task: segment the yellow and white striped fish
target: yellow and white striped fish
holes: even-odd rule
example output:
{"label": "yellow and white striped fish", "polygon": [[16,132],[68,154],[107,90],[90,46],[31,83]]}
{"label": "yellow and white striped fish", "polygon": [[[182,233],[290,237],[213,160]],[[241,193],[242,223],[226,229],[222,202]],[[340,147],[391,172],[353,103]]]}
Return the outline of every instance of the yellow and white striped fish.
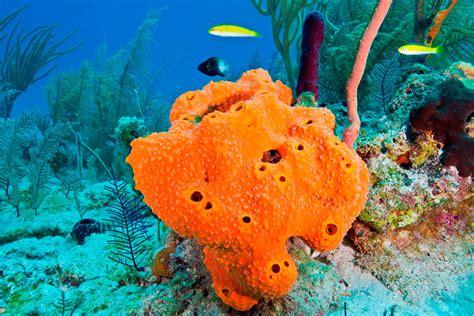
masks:
{"label": "yellow and white striped fish", "polygon": [[244,27],[233,25],[220,25],[212,27],[208,30],[209,34],[224,37],[259,37],[261,36],[258,32],[248,29]]}

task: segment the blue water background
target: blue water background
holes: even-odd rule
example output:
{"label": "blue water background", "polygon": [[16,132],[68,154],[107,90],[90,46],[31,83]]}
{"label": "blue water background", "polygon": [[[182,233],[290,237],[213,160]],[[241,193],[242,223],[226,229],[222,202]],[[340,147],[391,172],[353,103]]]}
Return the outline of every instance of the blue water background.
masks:
{"label": "blue water background", "polygon": [[[164,8],[155,32],[155,42],[152,48],[152,61],[158,66],[164,63],[169,63],[161,77],[158,88],[167,100],[171,101],[185,91],[199,89],[211,80],[220,80],[220,76],[212,78],[202,74],[196,70],[197,65],[209,57],[216,56],[226,59],[235,72],[245,70],[253,54],[258,50],[264,58],[269,60],[275,51],[271,30],[271,22],[269,17],[261,16],[249,0],[72,0],[0,0],[0,16],[4,16],[18,8],[28,4],[28,8],[19,16],[27,31],[41,25],[57,24],[58,39],[77,28],[77,35],[64,46],[66,48],[82,41],[82,46],[74,52],[59,59],[55,71],[46,78],[29,87],[16,101],[13,115],[37,107],[43,112],[47,112],[44,87],[53,76],[62,71],[77,71],[84,60],[92,59],[100,44],[106,42],[109,48],[108,52],[112,54],[132,40],[150,8]],[[220,24],[236,24],[259,31],[263,36],[259,38],[225,38],[209,35],[207,31],[211,27]]]}

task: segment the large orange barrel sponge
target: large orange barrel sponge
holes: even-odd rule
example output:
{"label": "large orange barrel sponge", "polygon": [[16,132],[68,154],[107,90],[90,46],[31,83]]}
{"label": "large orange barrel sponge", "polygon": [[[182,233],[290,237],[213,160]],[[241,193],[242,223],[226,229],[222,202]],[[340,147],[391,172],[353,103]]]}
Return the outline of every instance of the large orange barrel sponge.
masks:
{"label": "large orange barrel sponge", "polygon": [[136,188],[144,194],[144,200],[158,217],[181,236],[193,238],[204,247],[205,263],[212,276],[216,294],[227,304],[238,310],[247,310],[263,297],[274,298],[287,293],[297,277],[297,269],[286,248],[286,242],[290,236],[300,237],[311,247],[321,251],[333,249],[338,245],[363,207],[367,197],[369,177],[367,167],[354,151],[343,143],[334,135],[335,119],[332,113],[324,108],[291,107],[291,90],[278,81],[274,83],[266,71],[258,69],[246,72],[238,82],[211,82],[201,90],[184,93],[175,101],[170,116],[172,126],[168,132],[156,133],[133,141],[131,154],[126,160],[133,168]]}

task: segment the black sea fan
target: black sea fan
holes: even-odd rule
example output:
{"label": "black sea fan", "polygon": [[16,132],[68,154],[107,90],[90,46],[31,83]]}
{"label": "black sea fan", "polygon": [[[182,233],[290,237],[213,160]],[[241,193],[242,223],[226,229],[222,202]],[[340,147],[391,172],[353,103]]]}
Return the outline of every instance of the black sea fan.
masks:
{"label": "black sea fan", "polygon": [[398,57],[398,54],[394,54],[393,57],[386,59],[380,63],[375,65],[370,75],[371,83],[371,88],[372,98],[376,101],[378,105],[384,109],[385,113],[388,113],[390,110],[390,102],[397,88],[397,84],[401,78],[401,74],[400,61]]}
{"label": "black sea fan", "polygon": [[145,224],[143,220],[146,207],[141,201],[141,198],[127,191],[127,184],[112,174],[112,178],[110,183],[106,188],[113,200],[107,209],[110,216],[109,222],[110,224],[108,230],[113,238],[108,242],[116,248],[111,251],[110,259],[118,263],[134,268],[138,271],[144,271],[144,268],[139,266],[151,248],[146,247],[145,242],[152,237],[148,235],[148,229],[151,225]]}

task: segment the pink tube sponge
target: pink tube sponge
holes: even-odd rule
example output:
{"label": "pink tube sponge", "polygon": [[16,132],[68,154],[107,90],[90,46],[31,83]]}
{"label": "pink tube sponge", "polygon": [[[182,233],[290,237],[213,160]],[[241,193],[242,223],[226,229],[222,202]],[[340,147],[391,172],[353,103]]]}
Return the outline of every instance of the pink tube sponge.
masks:
{"label": "pink tube sponge", "polygon": [[380,27],[383,22],[393,0],[380,0],[375,10],[371,20],[364,33],[361,39],[351,75],[346,84],[346,88],[348,112],[350,122],[350,126],[344,130],[343,141],[350,147],[352,147],[359,134],[360,126],[360,120],[357,111],[358,102],[357,99],[357,90],[365,70],[367,60],[371,47]]}

